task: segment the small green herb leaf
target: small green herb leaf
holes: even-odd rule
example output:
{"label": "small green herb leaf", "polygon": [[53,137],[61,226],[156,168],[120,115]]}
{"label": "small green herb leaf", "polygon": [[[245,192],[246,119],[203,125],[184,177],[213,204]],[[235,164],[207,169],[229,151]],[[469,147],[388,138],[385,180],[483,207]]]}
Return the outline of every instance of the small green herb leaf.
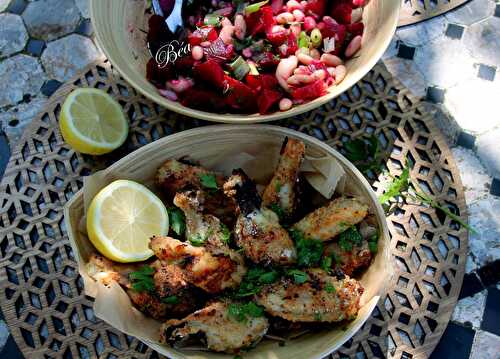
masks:
{"label": "small green herb leaf", "polygon": [[231,234],[229,229],[225,224],[221,222],[220,225],[221,239],[223,243],[228,244],[230,243]]}
{"label": "small green herb leaf", "polygon": [[327,283],[325,286],[325,291],[329,293],[335,293],[336,291],[335,287],[331,283]]}
{"label": "small green herb leaf", "polygon": [[246,14],[250,14],[259,11],[261,7],[267,4],[269,0],[265,0],[260,2],[251,4],[247,6],[246,6],[244,10]]}
{"label": "small green herb leaf", "polygon": [[202,246],[205,244],[206,238],[204,238],[201,234],[197,233],[194,235],[193,235],[189,238],[189,242],[194,246],[199,247],[197,246]]}
{"label": "small green herb leaf", "polygon": [[273,203],[270,205],[270,209],[278,216],[280,222],[284,220],[286,218],[286,214],[282,207],[275,203]]}
{"label": "small green herb leaf", "polygon": [[297,269],[291,269],[287,271],[287,275],[293,278],[295,283],[297,284],[301,284],[306,282],[309,278],[308,274],[305,272],[301,271]]}
{"label": "small green herb leaf", "polygon": [[378,241],[379,237],[378,233],[375,233],[370,239],[369,237],[368,243],[369,249],[372,254],[376,254],[378,250]]}
{"label": "small green herb leaf", "polygon": [[363,243],[363,238],[359,232],[356,227],[352,226],[346,230],[339,235],[339,242],[338,242],[341,249],[345,251],[351,252],[353,248],[353,246],[359,246]]}
{"label": "small green herb leaf", "polygon": [[239,322],[247,322],[249,318],[254,318],[264,316],[264,309],[253,302],[249,302],[244,304],[236,303],[231,303],[228,308],[228,312],[229,316]]}
{"label": "small green herb leaf", "polygon": [[164,303],[169,304],[178,304],[179,302],[179,298],[177,296],[173,295],[162,299],[161,301]]}
{"label": "small green herb leaf", "polygon": [[386,191],[379,198],[379,203],[384,204],[393,198],[402,194],[402,192],[407,190],[409,186],[410,182],[409,175],[410,175],[410,171],[409,167],[405,167],[402,172],[399,178],[395,179],[388,187]]}
{"label": "small green herb leaf", "polygon": [[297,252],[297,264],[302,267],[312,267],[317,266],[320,260],[323,253],[324,247],[323,243],[321,241],[312,239],[306,239],[303,234],[299,231],[295,230],[290,230],[290,235],[294,241],[296,246]]}
{"label": "small green herb leaf", "polygon": [[176,207],[173,206],[168,209],[168,213],[169,217],[170,227],[178,236],[182,236],[184,233],[186,228],[185,221],[185,216],[183,212],[183,211]]}
{"label": "small green herb leaf", "polygon": [[154,290],[154,284],[153,275],[155,271],[153,267],[147,266],[143,266],[138,270],[134,272],[129,273],[129,278],[132,283],[132,289],[137,292],[150,292]]}
{"label": "small green herb leaf", "polygon": [[320,312],[316,312],[315,311],[314,316],[315,321],[321,321],[322,319],[322,314]]}
{"label": "small green herb leaf", "polygon": [[325,272],[329,272],[331,271],[332,263],[333,261],[331,256],[325,256],[321,259],[320,266]]}
{"label": "small green herb leaf", "polygon": [[215,175],[211,174],[201,174],[199,175],[201,182],[201,184],[204,188],[209,189],[218,189],[218,188]]}

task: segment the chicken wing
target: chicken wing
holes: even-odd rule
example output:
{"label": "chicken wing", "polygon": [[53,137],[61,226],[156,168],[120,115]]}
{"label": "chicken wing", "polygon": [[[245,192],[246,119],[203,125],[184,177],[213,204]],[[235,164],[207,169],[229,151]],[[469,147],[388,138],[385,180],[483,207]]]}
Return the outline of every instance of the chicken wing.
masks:
{"label": "chicken wing", "polygon": [[232,175],[224,185],[224,190],[227,196],[234,198],[238,205],[238,216],[235,227],[236,242],[244,251],[246,256],[256,263],[285,265],[294,263],[297,256],[295,246],[288,233],[279,223],[279,218],[273,211],[261,206],[261,199],[258,193],[254,182],[241,170],[234,170]]}
{"label": "chicken wing", "polygon": [[215,302],[208,306],[195,312],[181,320],[169,320],[162,326],[161,333],[161,342],[177,346],[184,341],[188,341],[190,336],[202,337],[206,342],[207,348],[218,352],[236,353],[242,348],[253,346],[261,340],[268,330],[269,323],[266,317],[252,317],[245,321],[239,321],[231,317],[229,313],[229,302]]}
{"label": "chicken wing", "polygon": [[281,156],[278,165],[270,182],[263,192],[263,205],[272,209],[276,206],[280,209],[287,218],[291,217],[295,209],[296,203],[296,194],[295,189],[297,181],[299,169],[303,159],[305,151],[305,147],[304,142],[286,137],[282,147]]}
{"label": "chicken wing", "polygon": [[243,258],[240,254],[226,246],[219,247],[210,245],[197,247],[170,237],[153,237],[150,243],[150,247],[158,258],[162,261],[170,264],[174,263],[181,267],[188,282],[200,288],[209,293],[217,293],[227,288],[232,288],[238,285],[241,281],[246,272]]}
{"label": "chicken wing", "polygon": [[332,266],[333,269],[340,269],[345,275],[351,276],[357,270],[366,267],[370,264],[372,258],[372,254],[369,249],[368,242],[364,240],[361,245],[353,245],[350,251],[343,248],[336,242],[332,242],[325,246],[324,255],[333,257]]}
{"label": "chicken wing", "polygon": [[360,306],[359,304],[363,289],[358,281],[345,276],[342,280],[329,275],[324,271],[319,269],[310,269],[306,271],[309,278],[306,282],[300,284],[295,283],[293,279],[285,277],[273,284],[266,286],[260,293],[255,296],[255,301],[264,308],[270,314],[294,322],[336,322],[352,318],[357,315]]}
{"label": "chicken wing", "polygon": [[235,206],[234,201],[227,199],[221,190],[225,180],[224,176],[208,170],[200,166],[189,164],[172,159],[165,162],[157,171],[155,180],[157,185],[165,192],[169,200],[173,199],[176,193],[187,189],[194,190],[209,190],[204,205],[206,212],[214,215],[222,220],[226,224],[234,224],[234,214]]}
{"label": "chicken wing", "polygon": [[326,206],[317,209],[307,215],[293,226],[294,229],[300,231],[307,238],[325,241],[331,240],[333,237],[346,230],[351,226],[361,222],[368,212],[368,206],[353,198],[340,197],[332,201]]}
{"label": "chicken wing", "polygon": [[220,222],[218,218],[210,214],[203,214],[203,206],[205,202],[205,194],[201,191],[186,191],[177,193],[174,198],[174,204],[184,212],[186,219],[186,237],[191,243],[208,244],[215,246],[226,246],[230,239],[230,233],[228,229],[224,224]]}
{"label": "chicken wing", "polygon": [[[99,255],[93,255],[90,259],[87,265],[88,273],[95,279],[106,285],[110,285],[111,281],[115,281],[124,287],[132,302],[140,311],[158,320],[164,320],[170,318],[176,318],[184,316],[198,308],[198,303],[195,298],[201,298],[195,294],[195,289],[188,284],[180,268],[175,265],[163,265],[158,261],[151,263],[150,267],[154,268],[154,274],[151,276],[155,287],[148,291],[140,291],[134,290],[129,275],[144,266],[144,264],[117,264]],[[165,301],[166,297],[170,300]]]}

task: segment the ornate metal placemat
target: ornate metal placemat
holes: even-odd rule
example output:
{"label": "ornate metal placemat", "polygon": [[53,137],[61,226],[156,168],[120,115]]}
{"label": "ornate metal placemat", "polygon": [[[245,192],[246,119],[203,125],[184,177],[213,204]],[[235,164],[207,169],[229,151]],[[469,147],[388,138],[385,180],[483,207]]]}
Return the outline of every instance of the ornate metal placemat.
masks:
{"label": "ornate metal placemat", "polygon": [[431,18],[449,11],[465,3],[470,0],[402,0],[400,15],[399,26],[402,26],[416,23]]}
{"label": "ornate metal placemat", "polygon": [[[125,335],[96,318],[92,311],[92,299],[83,295],[83,283],[77,272],[76,265],[66,235],[63,218],[63,205],[82,187],[82,177],[109,164],[143,145],[169,134],[206,123],[174,114],[139,96],[105,61],[89,67],[77,78],[57,91],[44,110],[25,131],[23,138],[15,147],[0,188],[0,299],[4,315],[14,338],[26,357],[53,358],[115,358],[119,357],[152,358],[159,356],[136,339]],[[381,299],[371,318],[353,338],[334,354],[335,358],[364,357],[426,358],[432,352],[447,325],[459,293],[464,273],[468,233],[449,217],[430,207],[405,204],[387,218],[392,237],[391,246],[397,268],[387,293]],[[422,103],[392,78],[382,65],[377,65],[369,74],[342,96],[311,112],[278,123],[310,134],[341,150],[343,141],[375,133],[381,144],[388,172],[398,176],[407,157],[413,162],[411,177],[434,198],[460,215],[463,221],[467,219],[462,185],[452,155]],[[127,143],[112,154],[97,158],[76,153],[64,143],[58,128],[58,115],[63,101],[70,91],[79,85],[102,88],[117,99],[130,119],[131,129]],[[373,178],[373,188],[380,192],[380,184]]]}

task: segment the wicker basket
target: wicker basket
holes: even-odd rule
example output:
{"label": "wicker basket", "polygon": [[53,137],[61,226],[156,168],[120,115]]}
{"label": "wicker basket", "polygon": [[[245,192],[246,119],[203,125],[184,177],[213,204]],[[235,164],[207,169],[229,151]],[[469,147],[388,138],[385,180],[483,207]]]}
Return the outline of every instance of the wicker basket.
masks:
{"label": "wicker basket", "polygon": [[[95,193],[103,186],[118,178],[132,179],[142,183],[154,190],[153,179],[156,170],[166,159],[187,156],[191,159],[197,160],[209,168],[236,153],[246,153],[254,157],[253,164],[267,167],[262,179],[271,176],[282,142],[286,136],[298,138],[306,143],[306,155],[310,157],[321,158],[326,156],[336,160],[343,168],[346,174],[346,188],[369,204],[370,210],[376,217],[380,233],[378,253],[371,265],[360,280],[365,290],[361,300],[362,308],[357,318],[345,327],[303,336],[292,341],[282,348],[276,342],[264,341],[244,356],[247,358],[284,358],[291,359],[320,358],[335,350],[351,337],[369,317],[391,276],[390,253],[390,239],[384,213],[371,187],[359,171],[340,154],[327,145],[305,134],[281,127],[258,125],[245,126],[225,125],[200,128],[186,131],[169,136],[145,146],[130,154],[100,173],[100,187],[88,189],[84,188],[85,192],[79,191],[67,204],[64,211],[68,235],[80,267],[80,272],[86,283],[85,290],[88,295],[102,297],[95,300],[95,311],[97,316],[130,335],[134,335],[159,352],[170,358],[231,358],[231,356],[212,353],[184,353],[159,344],[155,341],[157,335],[148,325],[148,330],[142,332],[140,326],[133,328],[123,324],[129,318],[120,318],[120,311],[133,313],[140,320],[145,320],[139,312],[132,308],[118,308],[122,299],[128,297],[120,287],[120,298],[110,298],[102,288],[96,291],[94,282],[87,275],[85,265],[91,253],[95,251],[84,232],[83,223],[85,203],[92,199],[91,193]],[[102,301],[106,302],[106,310],[102,310]],[[276,153],[276,158],[271,158],[270,153]],[[132,306],[127,302],[121,305]],[[151,318],[147,324],[151,325]]]}
{"label": "wicker basket", "polygon": [[401,0],[371,0],[363,10],[363,21],[365,25],[362,47],[357,56],[347,62],[347,76],[339,85],[330,87],[327,94],[310,102],[294,107],[287,111],[264,115],[256,114],[249,115],[212,113],[189,108],[160,96],[157,90],[146,78],[146,65],[150,57],[146,44],[146,34],[142,31],[147,29],[147,16],[145,12],[146,0],[90,0],[91,15],[98,42],[107,57],[125,79],[142,94],[159,104],[179,113],[196,118],[217,122],[234,123],[251,123],[262,122],[290,117],[316,108],[338,96],[357,82],[376,64],[388,46],[394,34],[398,21]]}

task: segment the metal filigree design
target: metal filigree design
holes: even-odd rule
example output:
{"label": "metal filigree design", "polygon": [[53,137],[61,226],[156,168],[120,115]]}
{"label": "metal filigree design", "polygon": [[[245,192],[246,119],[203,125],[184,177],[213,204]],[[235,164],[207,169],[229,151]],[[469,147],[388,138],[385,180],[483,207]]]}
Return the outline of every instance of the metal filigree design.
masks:
{"label": "metal filigree design", "polygon": [[445,13],[467,2],[469,0],[402,0],[401,12],[400,15],[399,26],[402,26],[416,23],[433,17]]}
{"label": "metal filigree design", "polygon": [[[43,111],[31,124],[14,150],[0,188],[0,294],[2,309],[13,336],[26,357],[63,358],[121,357],[152,358],[159,356],[136,339],[120,332],[94,317],[91,298],[83,296],[83,286],[66,235],[63,218],[63,204],[82,187],[82,177],[104,167],[143,145],[169,134],[207,123],[172,113],[138,95],[112,68],[109,63],[103,62],[89,67],[82,75],[59,90]],[[433,209],[415,205],[405,205],[387,218],[392,237],[391,246],[397,267],[394,279],[369,320],[355,336],[334,354],[334,358],[354,357],[361,352],[367,357],[424,358],[431,353],[446,327],[458,296],[465,268],[467,233],[449,218]],[[378,65],[364,78],[343,95],[324,106],[306,114],[277,123],[311,134],[342,151],[342,141],[374,133],[381,142],[387,169],[391,174],[398,175],[406,159],[410,158],[413,164],[411,176],[427,192],[466,220],[465,204],[461,182],[450,151],[421,103],[391,77],[382,65]],[[111,154],[97,158],[76,153],[65,144],[58,129],[58,116],[63,100],[71,90],[79,86],[101,87],[118,100],[130,120],[131,130],[126,145]],[[374,176],[371,180],[376,191],[382,191]]]}

